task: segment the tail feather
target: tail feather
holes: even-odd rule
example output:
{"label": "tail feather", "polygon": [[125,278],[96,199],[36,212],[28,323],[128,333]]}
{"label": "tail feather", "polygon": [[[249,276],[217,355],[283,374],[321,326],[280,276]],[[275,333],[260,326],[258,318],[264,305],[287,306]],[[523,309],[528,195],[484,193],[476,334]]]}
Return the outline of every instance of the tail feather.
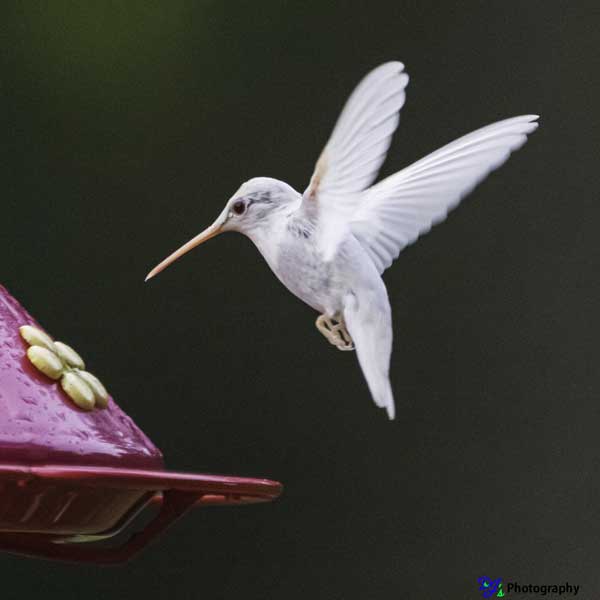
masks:
{"label": "tail feather", "polygon": [[379,406],[386,408],[387,413],[390,420],[394,420],[395,416],[395,405],[390,381],[388,376],[382,389],[378,390],[376,394],[372,392],[374,398],[379,397]]}
{"label": "tail feather", "polygon": [[369,292],[360,298],[350,294],[345,300],[344,313],[345,323],[354,342],[359,362],[375,404],[379,407],[386,409],[388,416],[391,420],[395,418],[395,405],[389,375],[389,367],[392,345],[392,334],[391,311],[385,290],[380,294]]}

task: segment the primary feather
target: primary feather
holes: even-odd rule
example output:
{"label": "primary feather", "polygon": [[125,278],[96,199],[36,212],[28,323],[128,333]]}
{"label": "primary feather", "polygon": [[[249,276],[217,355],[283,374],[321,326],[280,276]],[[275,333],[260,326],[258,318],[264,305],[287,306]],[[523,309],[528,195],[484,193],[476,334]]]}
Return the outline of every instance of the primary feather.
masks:
{"label": "primary feather", "polygon": [[341,113],[330,137],[320,157],[306,194],[313,199],[316,194],[323,195],[346,196],[363,190],[373,182],[385,158],[394,132],[399,122],[399,112],[405,101],[405,88],[408,82],[408,76],[403,72],[404,66],[401,62],[389,62],[375,69],[362,80],[348,99]]}
{"label": "primary feather", "polygon": [[484,127],[460,138],[371,187],[363,193],[357,208],[350,221],[349,228],[370,256],[380,273],[390,266],[405,246],[412,243],[435,224],[445,219],[448,212],[486,176],[505,162],[511,153],[521,147],[525,142],[528,134],[537,128],[537,115],[527,115],[507,119]]}

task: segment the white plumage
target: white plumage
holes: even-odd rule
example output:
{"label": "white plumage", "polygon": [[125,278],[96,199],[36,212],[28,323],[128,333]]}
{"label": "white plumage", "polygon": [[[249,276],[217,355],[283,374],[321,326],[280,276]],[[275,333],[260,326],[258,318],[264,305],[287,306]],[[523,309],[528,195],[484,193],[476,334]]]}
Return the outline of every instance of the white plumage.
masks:
{"label": "white plumage", "polygon": [[389,267],[405,246],[411,244],[421,235],[429,231],[431,226],[444,220],[448,212],[489,173],[504,163],[512,152],[524,144],[528,134],[537,128],[537,116],[527,115],[504,120],[482,128],[458,139],[366,190],[350,224],[353,233],[365,248],[381,273]]}
{"label": "white plumage", "polygon": [[519,116],[491,124],[458,139],[371,187],[384,160],[399,119],[399,112],[405,101],[405,89],[409,79],[401,62],[389,62],[375,69],[362,80],[349,98],[317,163],[308,187],[302,196],[285,183],[271,178],[255,178],[242,185],[213,224],[158,265],[146,278],[152,277],[190,249],[219,233],[230,230],[242,232],[254,242],[276,275],[290,291],[321,313],[316,325],[331,343],[344,350],[355,348],[367,383],[376,405],[386,409],[389,417],[394,419],[395,409],[389,376],[392,335],[391,311],[385,286],[380,276],[404,248],[445,218],[448,212],[488,174],[505,162],[511,153],[523,145],[528,135],[537,128],[537,115]]}

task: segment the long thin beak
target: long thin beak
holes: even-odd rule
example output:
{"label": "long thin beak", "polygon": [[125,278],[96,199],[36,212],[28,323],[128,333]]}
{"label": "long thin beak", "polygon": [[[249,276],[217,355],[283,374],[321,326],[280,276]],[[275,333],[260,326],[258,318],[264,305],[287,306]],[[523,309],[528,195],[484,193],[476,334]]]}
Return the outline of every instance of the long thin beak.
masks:
{"label": "long thin beak", "polygon": [[145,279],[147,281],[162,271],[179,258],[197,246],[203,243],[213,237],[221,233],[224,220],[221,216],[218,220],[205,230],[190,240],[156,266],[156,267],[149,272]]}

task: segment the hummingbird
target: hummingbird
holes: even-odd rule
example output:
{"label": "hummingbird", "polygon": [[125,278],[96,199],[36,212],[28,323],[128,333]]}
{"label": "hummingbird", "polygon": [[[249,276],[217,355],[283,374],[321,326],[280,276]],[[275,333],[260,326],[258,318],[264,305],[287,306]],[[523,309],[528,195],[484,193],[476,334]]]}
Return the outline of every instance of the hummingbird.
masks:
{"label": "hummingbird", "polygon": [[523,115],[499,121],[465,135],[373,185],[397,127],[409,78],[402,63],[393,61],[375,68],[361,80],[348,99],[318,160],[307,188],[302,194],[283,181],[267,177],[257,177],[243,183],[228,201],[214,223],[158,264],[146,277],[147,281],[190,250],[223,232],[233,231],[245,234],[255,245],[273,272],[288,290],[319,313],[316,326],[329,342],[342,351],[355,350],[375,405],[386,410],[390,420],[395,418],[395,405],[389,374],[393,335],[391,307],[382,274],[408,245],[446,218],[448,212],[486,176],[505,162],[511,153],[521,147],[537,126],[538,115]]}

